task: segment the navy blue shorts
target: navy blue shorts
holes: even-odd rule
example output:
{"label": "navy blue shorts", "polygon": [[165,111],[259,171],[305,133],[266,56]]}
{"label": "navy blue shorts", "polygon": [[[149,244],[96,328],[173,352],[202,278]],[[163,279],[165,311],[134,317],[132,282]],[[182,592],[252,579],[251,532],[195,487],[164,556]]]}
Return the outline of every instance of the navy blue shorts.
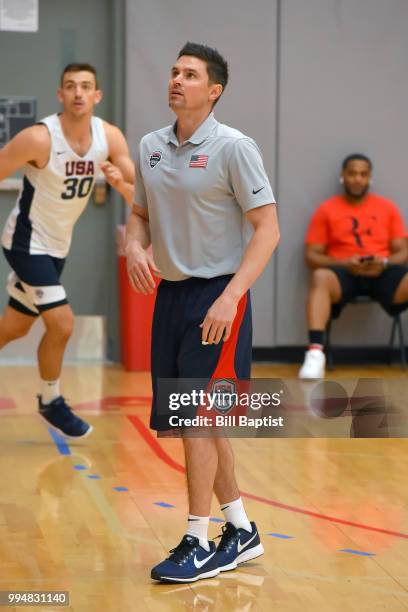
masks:
{"label": "navy blue shorts", "polygon": [[408,272],[408,267],[401,265],[390,265],[377,277],[367,277],[354,275],[344,268],[335,266],[329,267],[337,275],[341,288],[341,298],[339,302],[333,305],[333,317],[337,318],[346,304],[356,296],[365,295],[380,303],[386,312],[392,316],[407,309],[408,303],[396,304],[393,303],[394,296],[401,281]]}
{"label": "navy blue shorts", "polygon": [[191,378],[200,379],[225,378],[248,379],[250,375],[252,354],[252,322],[250,296],[249,292],[240,300],[230,336],[227,342],[222,341],[218,344],[202,345],[202,330],[200,326],[213,302],[220,296],[233,275],[226,275],[210,279],[192,278],[176,282],[162,280],[158,288],[153,319],[151,353],[151,363],[153,398],[150,427],[158,431],[169,431],[168,416],[159,414],[157,403],[157,388],[159,378]]}
{"label": "navy blue shorts", "polygon": [[37,316],[44,311],[68,303],[64,287],[59,283],[66,259],[57,258],[47,255],[33,255],[22,251],[3,249],[4,254],[13,271],[8,278],[7,289],[10,297],[9,304],[14,309],[31,316]]}

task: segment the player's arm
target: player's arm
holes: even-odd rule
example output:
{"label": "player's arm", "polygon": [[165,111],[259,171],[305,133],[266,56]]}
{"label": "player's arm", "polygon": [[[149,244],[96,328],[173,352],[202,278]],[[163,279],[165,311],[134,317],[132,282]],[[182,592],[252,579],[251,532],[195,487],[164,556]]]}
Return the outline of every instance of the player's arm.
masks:
{"label": "player's arm", "polygon": [[398,238],[391,240],[390,245],[391,253],[388,259],[388,263],[394,265],[405,265],[408,261],[408,242],[406,238]]}
{"label": "player's arm", "polygon": [[[307,243],[305,246],[305,261],[308,267],[313,270],[318,268],[334,266],[334,265],[339,266],[346,267],[350,260],[340,260],[327,255],[326,253],[327,249],[327,245],[321,244]],[[356,264],[359,260],[359,258],[356,254]]]}
{"label": "player's arm", "polygon": [[406,265],[408,258],[408,247],[406,238],[397,238],[390,241],[390,250],[391,252],[388,258],[377,256],[364,264],[364,270],[359,274],[369,277],[377,277],[386,269],[387,265]]}
{"label": "player's arm", "polygon": [[[344,268],[354,275],[372,275],[371,270],[372,262],[364,261],[361,260],[361,256],[357,254],[347,259],[339,259],[326,255],[326,245],[309,243],[305,247],[305,259],[306,263],[311,270],[322,268],[327,268],[333,266]],[[375,268],[382,271],[384,267],[383,262],[380,267]]]}
{"label": "player's arm", "polygon": [[127,203],[131,206],[133,202],[134,195],[135,177],[134,164],[130,156],[129,149],[125,137],[119,128],[105,122],[104,124],[109,150],[109,160],[100,165],[102,170],[108,183],[120,193]]}
{"label": "player's arm", "polygon": [[48,161],[50,148],[50,138],[46,126],[42,125],[36,125],[25,129],[18,133],[10,142],[0,149],[0,181],[8,177],[26,164],[31,163],[38,167],[44,167]]}
{"label": "player's arm", "polygon": [[155,288],[155,282],[151,270],[158,272],[154,262],[150,245],[151,243],[148,216],[146,209],[134,203],[127,222],[126,231],[126,241],[125,248],[128,274],[132,285],[136,291],[144,294],[148,294],[153,292]]}
{"label": "player's arm", "polygon": [[263,271],[273,252],[277,246],[280,238],[278,222],[275,204],[268,204],[252,209],[245,213],[245,217],[251,224],[254,230],[252,237],[248,244],[239,267],[237,271],[220,296],[209,309],[202,325],[202,342],[218,343],[224,335],[224,340],[228,340],[231,332],[232,324],[236,314],[238,303],[241,298],[253,284]]}

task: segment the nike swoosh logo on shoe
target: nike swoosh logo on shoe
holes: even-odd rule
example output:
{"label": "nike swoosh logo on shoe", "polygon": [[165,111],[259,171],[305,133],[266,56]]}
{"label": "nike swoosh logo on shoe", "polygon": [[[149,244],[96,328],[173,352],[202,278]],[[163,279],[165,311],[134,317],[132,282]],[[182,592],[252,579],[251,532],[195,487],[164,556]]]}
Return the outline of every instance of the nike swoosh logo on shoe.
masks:
{"label": "nike swoosh logo on shoe", "polygon": [[256,531],[252,538],[249,539],[245,544],[241,545],[241,543],[239,539],[238,540],[237,550],[238,554],[245,548],[254,540],[257,535],[257,533]]}
{"label": "nike swoosh logo on shoe", "polygon": [[196,556],[195,554],[194,559],[194,564],[197,569],[201,568],[205,563],[211,559],[216,553],[217,552],[215,552],[210,555],[202,560],[199,561]]}

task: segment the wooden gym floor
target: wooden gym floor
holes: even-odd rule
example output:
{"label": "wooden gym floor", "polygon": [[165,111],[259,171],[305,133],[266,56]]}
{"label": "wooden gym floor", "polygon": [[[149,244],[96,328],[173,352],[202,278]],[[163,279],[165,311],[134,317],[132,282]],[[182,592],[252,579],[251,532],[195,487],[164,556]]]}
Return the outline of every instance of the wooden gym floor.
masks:
{"label": "wooden gym floor", "polygon": [[[227,612],[320,610],[325,611],[408,610],[408,455],[406,439],[234,439],[238,476],[249,517],[257,523],[266,552],[262,558],[212,579],[188,585],[156,585],[149,580],[150,567],[163,559],[169,549],[175,546],[183,535],[187,506],[181,440],[156,438],[148,428],[150,390],[148,373],[130,374],[115,366],[66,366],[63,378],[63,391],[77,411],[94,425],[94,433],[87,439],[72,443],[52,434],[36,413],[37,374],[34,367],[0,367],[0,590],[69,590],[71,601],[68,610],[104,612],[194,610]],[[329,378],[374,377],[402,377],[399,368],[338,368]],[[255,365],[254,377],[294,377],[297,369],[291,366]],[[221,533],[220,510],[214,500],[210,538]],[[58,608],[28,607],[33,610]]]}

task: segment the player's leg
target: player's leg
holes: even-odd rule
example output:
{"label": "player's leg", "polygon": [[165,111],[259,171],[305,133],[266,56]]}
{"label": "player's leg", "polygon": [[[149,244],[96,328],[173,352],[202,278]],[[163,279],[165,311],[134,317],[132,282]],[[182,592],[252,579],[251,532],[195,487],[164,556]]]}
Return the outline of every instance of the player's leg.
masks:
{"label": "player's leg", "polygon": [[[218,458],[214,438],[183,438],[186,461],[187,479],[189,498],[189,513],[185,534],[178,545],[167,559],[153,568],[151,575],[153,579],[165,582],[192,582],[202,578],[216,576],[219,572],[215,558],[216,554],[215,544],[208,541],[208,525],[213,486]],[[153,320],[152,341],[152,357],[153,403],[151,426],[156,429],[169,430],[169,414],[160,414],[160,407],[157,402],[158,388],[157,384],[160,378],[203,378],[208,374],[197,366],[196,355],[189,355],[182,347],[186,345],[185,335],[189,336],[191,323],[188,316],[194,309],[196,296],[192,295],[191,289],[194,284],[194,279],[177,283],[162,282],[159,287]],[[199,325],[203,319],[194,321],[194,346],[202,348]],[[209,351],[204,354],[204,361],[210,353],[219,353],[221,349],[208,346]],[[175,386],[182,381],[175,381]],[[191,365],[189,370],[185,364]],[[189,339],[186,344],[190,346]],[[202,315],[200,311],[198,318]]]}
{"label": "player's leg", "polygon": [[[160,394],[159,389],[160,379],[172,379],[176,386],[179,373],[178,353],[185,327],[185,314],[188,310],[188,283],[183,281],[176,283],[162,281],[158,288],[152,327],[151,363],[153,396],[150,424],[152,428],[165,433],[169,432],[169,422],[168,405],[161,407],[159,402]],[[215,559],[215,544],[208,545],[206,536],[204,541],[205,547],[201,546],[199,537],[186,533],[179,544],[164,561],[152,568],[151,577],[155,580],[166,582],[192,582],[202,578],[211,577],[219,573]],[[213,440],[205,440],[200,457],[203,462],[200,467],[213,464],[211,482],[205,489],[210,489],[209,499],[199,499],[199,505],[204,504],[207,509],[205,514],[209,516],[209,505],[211,501],[211,492],[216,466],[216,452],[210,448],[214,446]],[[190,524],[194,524],[194,528],[207,534],[208,524],[208,517],[191,516]],[[198,455],[194,455],[192,463],[187,461],[187,477],[189,482],[196,472]],[[208,479],[208,473],[202,476]]]}
{"label": "player's leg", "polygon": [[[68,304],[59,304],[61,300],[54,302],[53,291],[56,287],[56,284],[52,288],[42,287],[42,303],[37,305],[40,311],[45,327],[45,331],[38,348],[38,362],[41,381],[41,393],[39,397],[39,411],[42,417],[51,425],[65,435],[75,438],[86,437],[92,430],[92,426],[74,414],[63,398],[60,391],[60,377],[65,349],[73,330],[74,318],[71,308]],[[59,295],[63,288],[59,286]]]}
{"label": "player's leg", "polygon": [[167,403],[163,409],[159,404],[160,395],[158,387],[160,379],[169,379],[176,380],[178,375],[177,360],[177,352],[182,332],[181,321],[177,320],[177,314],[183,310],[184,306],[182,291],[179,291],[179,303],[174,298],[174,293],[171,289],[173,284],[162,280],[158,285],[152,322],[151,351],[152,406],[150,420],[150,427],[159,432],[167,432],[169,428],[168,417],[169,419]]}
{"label": "player's leg", "polygon": [[218,457],[218,467],[214,485],[214,491],[220,504],[220,508],[225,517],[226,523],[223,529],[221,540],[217,548],[217,560],[221,571],[235,569],[239,563],[253,559],[263,554],[264,550],[255,523],[249,521],[240,494],[235,475],[233,450],[228,438],[216,438]]}
{"label": "player's leg", "polygon": [[[221,539],[217,548],[217,561],[220,571],[232,570],[242,563],[256,558],[263,554],[264,550],[262,546],[256,524],[249,521],[240,494],[235,473],[233,449],[229,439],[216,437],[215,441],[217,446],[218,462],[216,477],[214,483],[214,491],[220,504],[220,508],[224,515],[226,523],[223,527]],[[249,293],[240,301],[229,341],[224,346],[214,376],[216,378],[230,377],[229,367],[233,364],[236,379],[238,392],[249,392],[248,380],[251,372],[252,350],[252,321],[250,297]]]}
{"label": "player's leg", "polygon": [[309,342],[308,350],[306,352],[304,362],[299,372],[299,379],[318,379],[324,377],[325,370],[324,339],[325,330],[330,317],[333,304],[345,303],[354,288],[354,277],[343,268],[320,268],[312,270],[307,301],[307,318]]}
{"label": "player's leg", "polygon": [[52,308],[42,312],[41,316],[45,326],[45,332],[38,347],[38,360],[40,376],[43,381],[55,381],[60,378],[64,353],[68,342],[72,334],[74,325],[74,316],[71,307],[67,304]]}
{"label": "player's leg", "polygon": [[[250,304],[246,297],[240,304],[232,329],[230,339],[225,343],[202,346],[200,325],[213,302],[220,296],[231,277],[220,277],[208,280],[200,279],[190,279],[190,301],[194,307],[189,309],[189,320],[179,352],[179,366],[180,376],[187,379],[204,379],[209,381],[221,378],[237,378],[236,359],[237,346],[241,328],[249,334],[249,343],[247,347],[250,351],[251,324],[250,319]],[[230,449],[229,461],[222,473],[218,471],[219,463],[218,450],[224,448],[211,428],[205,432],[205,437],[183,437],[188,479],[190,516],[201,517],[208,521],[212,495],[217,474],[221,480],[234,480],[233,462],[231,459],[232,449]],[[194,523],[188,526],[188,532],[201,537],[202,545],[206,546],[207,534],[196,529]],[[242,325],[246,309],[248,328]],[[197,413],[204,415],[207,410],[201,409]],[[212,386],[209,382],[206,390],[211,391]],[[248,378],[250,370],[250,359],[249,357]]]}
{"label": "player's leg", "polygon": [[10,342],[17,339],[25,336],[29,331],[36,318],[36,315],[29,315],[21,312],[9,305],[7,305],[3,314],[0,318],[0,349],[1,349]]}
{"label": "player's leg", "polygon": [[406,266],[400,265],[389,265],[379,276],[372,279],[372,288],[371,295],[373,299],[379,302],[382,306],[391,316],[404,310],[408,307],[408,270]]}
{"label": "player's leg", "polygon": [[330,316],[332,304],[340,301],[341,297],[341,287],[339,278],[333,269],[326,268],[319,268],[312,271],[311,275],[309,291],[307,299],[307,318],[309,330],[319,330],[324,331]]}
{"label": "player's leg", "polygon": [[393,304],[403,304],[407,303],[408,307],[408,272],[405,266],[400,267],[405,268],[405,272],[401,279],[398,278],[397,281],[398,282],[397,287],[393,296]]}
{"label": "player's leg", "polygon": [[0,349],[9,342],[26,335],[39,314],[38,310],[30,301],[22,286],[17,274],[13,270],[8,277],[6,289],[9,296],[9,303],[0,319]]}
{"label": "player's leg", "polygon": [[228,438],[215,438],[215,441],[217,449],[218,461],[217,470],[214,482],[214,492],[216,495],[222,509],[226,505],[232,500],[238,499],[240,495],[235,476],[234,453],[230,442]]}
{"label": "player's leg", "polygon": [[[209,510],[209,503],[210,497],[208,489],[203,490],[205,485],[209,488],[210,480],[213,476],[213,462],[210,466],[208,480],[200,477],[206,467],[200,460],[203,456],[203,445],[214,442],[217,459],[217,468],[211,489],[216,493],[226,520],[221,540],[217,548],[216,560],[221,571],[235,568],[238,564],[261,555],[263,551],[256,525],[248,520],[239,492],[235,475],[233,450],[229,441],[216,435],[201,439],[201,446],[196,443],[198,439],[190,438],[188,447],[185,440],[186,463],[191,464],[193,468],[189,477],[189,489],[190,511],[194,507],[200,515]],[[184,363],[181,364],[184,375],[190,377],[209,376],[214,381],[225,379],[233,380],[239,391],[245,386],[250,376],[252,351],[252,328],[251,305],[249,292],[239,302],[230,337],[227,342],[216,345],[201,346],[200,333],[196,338],[198,318],[202,321],[209,307],[222,292],[229,280],[225,277],[207,282],[205,288],[201,289],[202,299],[195,302],[199,310],[199,316],[185,338]],[[207,461],[214,451],[212,446],[207,454]]]}
{"label": "player's leg", "polygon": [[72,312],[67,302],[66,293],[59,280],[64,266],[64,260],[51,257],[47,255],[32,255],[21,251],[4,250],[5,256],[15,272],[9,279],[8,289],[10,296],[10,304],[13,308],[42,315],[46,330],[38,350],[39,367],[41,380],[41,393],[39,397],[39,410],[41,415],[51,424],[65,434],[74,437],[81,437],[87,435],[92,429],[89,425],[73,414],[61,395],[59,389],[59,381],[63,356],[66,344],[72,331],[73,319]]}

